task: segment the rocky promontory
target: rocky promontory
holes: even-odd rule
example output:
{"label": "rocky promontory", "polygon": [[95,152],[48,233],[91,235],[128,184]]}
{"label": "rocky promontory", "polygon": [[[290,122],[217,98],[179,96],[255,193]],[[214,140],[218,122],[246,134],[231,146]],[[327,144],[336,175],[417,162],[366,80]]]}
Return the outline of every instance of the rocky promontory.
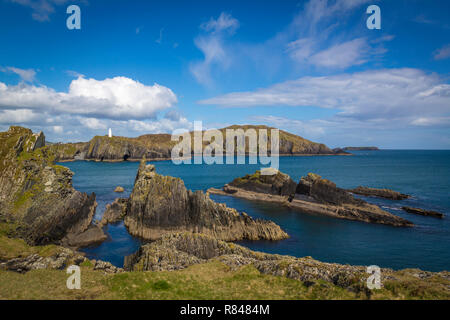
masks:
{"label": "rocky promontory", "polygon": [[35,135],[31,130],[13,125],[7,132],[0,132],[0,219],[14,226],[15,230],[15,235],[25,239],[30,244],[39,244],[67,242],[69,238],[73,240],[79,237],[88,230],[90,234],[93,229],[89,229],[96,209],[95,194],[88,195],[75,190],[72,185],[72,172],[67,168],[54,164],[54,153],[45,146],[45,135],[41,132]]}
{"label": "rocky promontory", "polygon": [[157,240],[167,233],[180,232],[204,233],[221,240],[232,241],[247,239],[248,240],[279,240],[289,237],[280,227],[273,222],[259,219],[253,219],[245,213],[241,213],[223,204],[217,203],[210,199],[208,194],[199,191],[193,192],[187,189],[181,179],[157,174],[153,165],[147,165],[145,159],[142,160],[137,173],[132,193],[128,199],[117,199],[113,204],[109,205],[102,220],[101,225],[122,219],[130,234],[148,240]]}
{"label": "rocky promontory", "polygon": [[436,211],[410,207],[404,206],[403,205],[402,209],[407,212],[409,213],[421,215],[425,216],[429,216],[439,218],[444,218],[444,214]]}
{"label": "rocky promontory", "polygon": [[377,197],[384,198],[392,200],[403,200],[409,198],[410,198],[410,196],[396,191],[384,188],[384,189],[371,188],[367,187],[359,186],[356,188],[352,189],[348,189],[349,192],[360,195],[371,197]]}
{"label": "rocky promontory", "polygon": [[[163,160],[171,158],[171,150],[178,143],[172,140],[171,134],[147,134],[135,138],[116,136],[111,137],[105,136],[95,136],[89,142],[67,143],[56,143],[48,146],[55,155],[57,161],[85,160],[106,161],[140,161],[144,156],[150,160]],[[282,156],[305,155],[348,155],[350,154],[342,150],[332,150],[323,144],[310,141],[301,137],[279,129],[279,154]],[[270,143],[271,127],[264,126],[244,125],[235,125],[220,129],[219,130],[224,136],[223,149],[223,154],[227,154],[226,135],[227,130],[253,130],[266,129],[268,133],[267,150],[270,150]],[[203,141],[203,149],[211,144],[207,141]],[[194,133],[190,131],[191,141],[192,146]],[[245,153],[248,154],[248,144],[245,148]]]}
{"label": "rocky promontory", "polygon": [[247,175],[241,178],[237,178],[230,183],[226,185],[221,189],[210,188],[208,191],[213,194],[228,195],[258,201],[263,201],[277,203],[301,212],[323,215],[351,220],[355,220],[372,223],[386,224],[396,226],[413,226],[412,222],[399,217],[381,209],[377,206],[355,198],[351,194],[345,190],[337,187],[334,183],[316,174],[310,173],[306,176],[301,178],[298,184],[295,184],[289,176],[280,172],[272,176],[261,175],[259,171],[252,175]]}

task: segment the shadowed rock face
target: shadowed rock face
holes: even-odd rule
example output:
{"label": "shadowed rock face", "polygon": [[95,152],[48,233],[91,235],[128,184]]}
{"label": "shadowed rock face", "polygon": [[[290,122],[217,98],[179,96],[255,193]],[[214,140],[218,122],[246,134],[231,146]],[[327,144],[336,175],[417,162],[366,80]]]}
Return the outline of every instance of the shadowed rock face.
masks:
{"label": "shadowed rock face", "polygon": [[31,130],[20,127],[12,127],[6,132],[0,132],[1,161],[0,166],[0,216],[3,220],[14,222],[17,226],[17,234],[32,244],[41,244],[58,242],[67,235],[80,234],[87,230],[92,220],[96,207],[95,194],[88,195],[75,190],[72,186],[72,172],[67,168],[53,164],[54,155],[45,146],[45,138],[43,133],[33,134]]}
{"label": "shadowed rock face", "polygon": [[161,238],[164,234],[177,231],[201,232],[223,240],[231,241],[244,239],[253,240],[265,239],[270,240],[277,240],[289,237],[279,226],[272,222],[263,220],[254,220],[246,214],[227,207],[223,204],[217,203],[210,199],[208,195],[200,191],[192,192],[185,187],[182,179],[156,174],[154,165],[149,165],[143,160],[140,165],[133,190],[128,201],[124,222],[131,234],[145,239],[152,240]]}
{"label": "shadowed rock face", "polygon": [[362,200],[356,199],[350,194],[345,190],[337,187],[336,184],[326,179],[321,178],[319,175],[310,173],[306,176],[301,178],[296,188],[296,193],[305,195],[311,197],[320,202],[332,204],[336,205],[349,204],[354,204],[356,205],[365,203]]}

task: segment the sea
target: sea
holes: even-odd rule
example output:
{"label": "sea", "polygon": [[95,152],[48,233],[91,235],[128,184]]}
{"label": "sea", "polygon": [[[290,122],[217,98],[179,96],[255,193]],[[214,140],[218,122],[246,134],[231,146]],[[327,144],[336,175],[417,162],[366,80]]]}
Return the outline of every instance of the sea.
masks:
{"label": "sea", "polygon": [[[352,156],[290,156],[280,157],[280,170],[288,174],[296,181],[309,172],[318,174],[344,188],[363,186],[379,188],[388,188],[411,195],[409,199],[398,201],[376,198],[360,197],[414,223],[414,227],[397,227],[353,221],[303,213],[274,204],[257,202],[225,196],[211,195],[212,199],[254,217],[272,220],[290,235],[289,239],[278,241],[244,241],[236,242],[253,250],[299,257],[310,256],[320,261],[354,265],[375,265],[394,269],[415,268],[430,271],[450,270],[450,150],[379,150],[375,151],[354,151]],[[60,163],[74,172],[73,185],[77,190],[88,193],[95,192],[98,204],[95,219],[101,220],[106,205],[118,197],[128,197],[132,190],[139,162],[113,162],[75,161]],[[152,162],[158,173],[181,178],[188,189],[205,191],[211,187],[219,188],[237,177],[253,173],[262,167],[258,164],[212,164],[175,164],[168,160]],[[104,227],[109,239],[101,244],[81,249],[90,258],[108,261],[117,266],[123,266],[124,257],[136,251],[143,241],[130,235],[123,222]],[[444,219],[416,215],[404,212],[401,206],[408,206],[444,212]],[[117,185],[124,187],[125,192],[121,194],[113,192]]]}

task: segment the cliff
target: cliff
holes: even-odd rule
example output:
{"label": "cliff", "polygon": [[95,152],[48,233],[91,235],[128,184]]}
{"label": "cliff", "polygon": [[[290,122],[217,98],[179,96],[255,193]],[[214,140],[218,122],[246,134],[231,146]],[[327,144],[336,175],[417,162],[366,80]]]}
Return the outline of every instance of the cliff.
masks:
{"label": "cliff", "polygon": [[[8,131],[0,133],[0,220],[5,221],[15,226],[15,234],[23,238],[30,244],[40,244],[60,242],[66,241],[68,236],[79,236],[90,227],[96,207],[95,194],[88,195],[75,190],[72,186],[72,172],[67,168],[54,164],[55,154],[45,146],[45,137],[43,133],[33,134],[31,130],[25,128],[12,126]],[[72,245],[76,247],[77,243],[72,241]]]}
{"label": "cliff", "polygon": [[235,179],[231,183],[226,185],[221,189],[210,188],[208,191],[215,194],[226,195],[243,198],[256,201],[263,201],[277,203],[301,212],[324,215],[351,220],[355,220],[372,223],[386,224],[396,226],[413,226],[412,222],[394,215],[362,200],[354,198],[350,193],[343,189],[337,187],[334,183],[315,174],[311,173],[304,177],[302,177],[297,185],[286,174],[280,173],[272,177],[261,175],[258,170],[255,174]]}
{"label": "cliff", "polygon": [[108,207],[102,220],[101,225],[123,219],[130,234],[149,240],[156,240],[168,233],[186,231],[196,233],[204,233],[223,240],[231,241],[247,239],[252,240],[279,240],[289,237],[278,225],[270,221],[255,220],[244,213],[240,213],[210,199],[208,194],[199,191],[193,192],[187,189],[181,179],[157,174],[153,165],[148,165],[142,160],[137,173],[133,190],[129,199],[118,199]]}
{"label": "cliff", "polygon": [[[172,148],[178,143],[171,140],[171,135],[167,134],[147,134],[134,138],[123,137],[115,136],[110,138],[107,136],[96,136],[88,142],[72,143],[63,144],[59,143],[48,146],[54,153],[57,161],[80,160],[117,161],[132,160],[137,161],[145,157],[150,160],[170,159]],[[279,130],[279,149],[280,155],[349,155],[342,150],[334,151],[327,147],[326,145],[310,141],[301,137],[282,130]],[[226,129],[241,129],[245,130],[250,129],[267,129],[268,133],[267,150],[270,150],[270,127],[264,126],[253,126],[249,125],[241,126],[236,125],[220,129],[224,138],[223,149],[226,154]],[[191,136],[191,144],[193,147],[193,132],[190,132]],[[210,144],[209,142],[203,142],[204,148]],[[248,154],[248,143],[245,150]]]}

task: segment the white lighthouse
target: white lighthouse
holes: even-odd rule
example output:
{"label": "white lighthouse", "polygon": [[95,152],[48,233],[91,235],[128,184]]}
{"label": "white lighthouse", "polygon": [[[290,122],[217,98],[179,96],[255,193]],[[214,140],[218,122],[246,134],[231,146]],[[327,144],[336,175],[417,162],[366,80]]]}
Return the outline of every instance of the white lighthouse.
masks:
{"label": "white lighthouse", "polygon": [[109,130],[108,135],[110,139],[112,136],[112,130],[110,127]]}

